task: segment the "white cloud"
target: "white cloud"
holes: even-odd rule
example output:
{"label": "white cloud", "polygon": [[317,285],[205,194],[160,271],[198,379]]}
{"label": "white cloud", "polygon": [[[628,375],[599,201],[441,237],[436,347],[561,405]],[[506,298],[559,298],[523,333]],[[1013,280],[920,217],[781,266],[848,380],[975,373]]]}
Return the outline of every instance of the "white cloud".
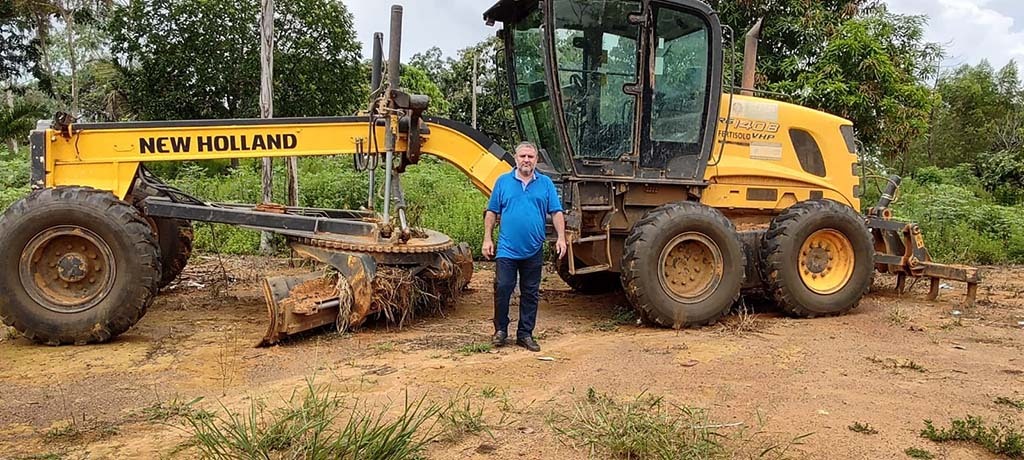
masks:
{"label": "white cloud", "polygon": [[[943,44],[947,54],[944,66],[949,67],[965,64],[975,64],[986,58],[997,69],[1013,58],[1024,67],[1024,0],[885,0],[892,12],[903,14],[923,14],[929,17],[925,39]],[[404,19],[402,57],[405,62],[414,54],[436,46],[442,49],[445,56],[454,56],[458,51],[493,35],[498,27],[489,27],[484,24],[481,14],[497,0],[343,0],[354,16],[358,39],[363,43],[364,57],[369,58],[373,32],[383,32],[387,39],[391,4],[402,4],[404,9]]]}
{"label": "white cloud", "polygon": [[497,0],[394,0],[390,1],[370,0],[344,0],[345,4],[353,15],[358,38],[363,44],[363,52],[365,59],[371,56],[372,37],[374,32],[382,32],[385,38],[384,49],[387,54],[391,8],[391,4],[403,5],[402,61],[406,63],[412,55],[435,46],[439,47],[445,56],[454,57],[459,50],[473,45],[495,34],[498,27],[487,27],[482,18],[484,11]]}
{"label": "white cloud", "polygon": [[929,17],[925,39],[943,44],[947,54],[944,66],[949,67],[965,64],[976,64],[986,58],[994,67],[999,68],[1013,59],[1024,65],[1024,25],[1017,22],[1013,17],[1024,17],[1024,4],[1002,2],[995,4],[988,0],[886,0],[891,12],[903,14],[923,14]]}

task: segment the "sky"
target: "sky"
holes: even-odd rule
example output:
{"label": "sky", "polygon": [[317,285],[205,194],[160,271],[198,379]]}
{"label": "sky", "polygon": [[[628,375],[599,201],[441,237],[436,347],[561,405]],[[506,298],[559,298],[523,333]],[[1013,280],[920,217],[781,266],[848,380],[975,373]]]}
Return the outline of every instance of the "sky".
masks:
{"label": "sky", "polygon": [[[994,67],[1000,68],[1014,58],[1019,64],[1024,64],[1024,0],[885,0],[892,12],[903,14],[922,14],[929,17],[925,39],[944,45],[947,55],[942,67],[953,67],[963,64],[976,64],[986,58]],[[438,46],[445,56],[455,56],[458,51],[495,34],[497,27],[486,27],[481,14],[497,0],[343,0],[354,17],[359,40],[363,43],[364,56],[369,58],[373,32],[383,32],[387,38],[391,4],[401,4],[404,8],[402,60],[407,61],[413,54]]]}

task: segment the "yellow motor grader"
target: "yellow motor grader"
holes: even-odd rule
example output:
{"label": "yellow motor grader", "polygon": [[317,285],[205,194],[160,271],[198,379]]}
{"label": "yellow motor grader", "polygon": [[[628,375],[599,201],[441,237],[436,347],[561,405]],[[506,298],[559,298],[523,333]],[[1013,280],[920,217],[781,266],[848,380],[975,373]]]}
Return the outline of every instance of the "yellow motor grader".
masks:
{"label": "yellow motor grader", "polygon": [[[564,203],[570,246],[557,271],[574,291],[592,293],[621,288],[644,317],[669,328],[709,325],[728,311],[746,289],[767,292],[787,314],[803,317],[841,314],[855,307],[870,287],[875,270],[897,274],[901,290],[907,276],[931,278],[933,299],[943,278],[967,282],[970,303],[980,280],[976,269],[932,263],[917,225],[894,221],[887,207],[899,179],[894,179],[880,201],[866,216],[859,214],[859,162],[853,125],[847,120],[795,105],[723,90],[723,27],[710,7],[697,0],[500,0],[483,14],[490,25],[500,22],[510,94],[520,135],[540,146],[540,171],[553,179]],[[459,122],[422,116],[430,100],[398,88],[402,8],[394,6],[385,80],[381,34],[374,35],[373,101],[367,113],[350,117],[103,123],[78,123],[66,116],[42,123],[30,134],[33,193],[9,207],[0,222],[0,317],[28,338],[48,344],[103,342],[127,330],[141,318],[160,288],[181,273],[191,250],[191,221],[232,224],[282,234],[297,254],[334,267],[338,275],[324,286],[323,275],[269,278],[264,282],[270,318],[265,345],[291,334],[326,324],[357,325],[380,309],[374,282],[382,270],[399,270],[455,292],[465,286],[472,272],[471,250],[438,232],[409,227],[400,175],[427,153],[459,167],[484,194],[515,165],[511,156],[485,135]],[[349,154],[370,176],[369,200],[360,211],[206,203],[162,182],[144,167],[150,161],[330,155]],[[379,186],[384,196],[380,210],[374,197]]]}

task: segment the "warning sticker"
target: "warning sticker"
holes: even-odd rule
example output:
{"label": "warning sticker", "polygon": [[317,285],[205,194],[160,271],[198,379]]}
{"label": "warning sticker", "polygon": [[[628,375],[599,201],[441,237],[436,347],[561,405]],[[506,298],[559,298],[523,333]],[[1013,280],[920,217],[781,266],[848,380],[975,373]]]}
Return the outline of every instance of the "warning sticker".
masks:
{"label": "warning sticker", "polygon": [[750,146],[750,158],[758,160],[773,160],[777,161],[782,159],[783,148],[781,143],[770,143],[752,142]]}
{"label": "warning sticker", "polygon": [[743,118],[753,120],[759,120],[777,122],[779,107],[777,103],[739,100],[735,100],[732,105],[732,110],[731,117],[736,118]]}

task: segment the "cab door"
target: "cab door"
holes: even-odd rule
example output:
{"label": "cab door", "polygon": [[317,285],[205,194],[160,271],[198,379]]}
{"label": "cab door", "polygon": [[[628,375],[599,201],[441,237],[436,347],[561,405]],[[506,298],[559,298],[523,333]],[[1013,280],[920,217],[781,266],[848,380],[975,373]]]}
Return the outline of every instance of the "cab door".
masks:
{"label": "cab door", "polygon": [[639,75],[640,63],[640,40],[642,36],[642,22],[630,19],[640,16],[642,9],[641,0],[553,0],[548,2],[553,25],[550,45],[554,66],[553,78],[559,97],[560,129],[567,141],[576,174],[583,176],[634,178],[639,145],[638,128],[639,116],[638,108],[642,95]]}
{"label": "cab door", "polygon": [[644,64],[646,68],[641,120],[641,145],[638,177],[674,179],[697,183],[702,181],[712,147],[720,101],[722,74],[721,26],[708,7],[702,3],[687,1],[651,1],[648,6],[646,45]]}

